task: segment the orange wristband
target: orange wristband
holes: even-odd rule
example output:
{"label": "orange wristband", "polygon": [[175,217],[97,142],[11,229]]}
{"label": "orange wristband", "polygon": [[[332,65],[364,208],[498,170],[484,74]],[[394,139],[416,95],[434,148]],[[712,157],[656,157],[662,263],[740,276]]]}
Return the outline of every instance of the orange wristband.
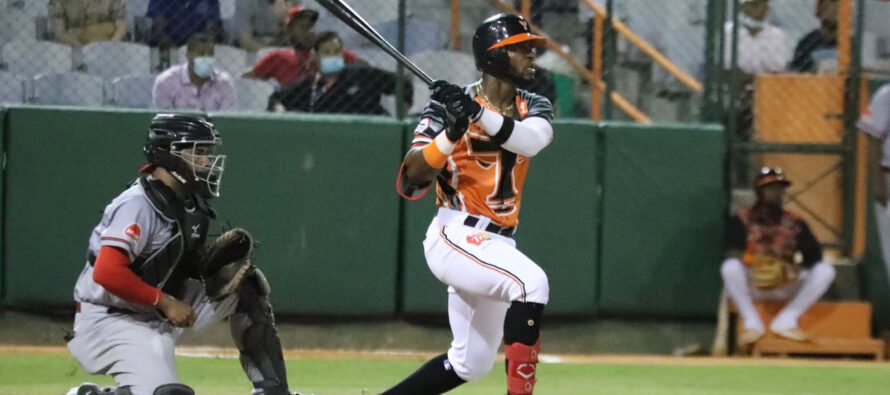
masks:
{"label": "orange wristband", "polygon": [[431,167],[436,168],[443,168],[447,161],[449,155],[444,154],[439,148],[435,139],[432,142],[422,149],[423,156],[425,160]]}

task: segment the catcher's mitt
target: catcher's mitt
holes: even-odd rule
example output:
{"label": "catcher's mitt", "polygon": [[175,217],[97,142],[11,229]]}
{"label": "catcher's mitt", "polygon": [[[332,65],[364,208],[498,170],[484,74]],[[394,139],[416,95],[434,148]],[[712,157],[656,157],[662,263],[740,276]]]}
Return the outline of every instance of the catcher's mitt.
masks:
{"label": "catcher's mitt", "polygon": [[751,278],[754,285],[759,288],[773,288],[789,284],[797,279],[798,271],[797,266],[783,259],[768,255],[752,255],[748,261],[751,268]]}
{"label": "catcher's mitt", "polygon": [[237,291],[238,287],[254,266],[250,257],[253,247],[253,240],[251,235],[245,230],[241,228],[234,228],[219,236],[208,249],[202,267],[202,276],[205,286],[205,290],[208,297],[213,300],[217,300]]}

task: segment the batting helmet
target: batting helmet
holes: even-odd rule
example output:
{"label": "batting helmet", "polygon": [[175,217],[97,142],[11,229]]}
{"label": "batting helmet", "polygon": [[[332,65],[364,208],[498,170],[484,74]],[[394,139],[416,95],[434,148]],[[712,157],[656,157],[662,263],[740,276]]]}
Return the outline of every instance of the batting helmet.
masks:
{"label": "batting helmet", "polygon": [[522,16],[502,13],[493,16],[485,20],[476,30],[473,37],[473,49],[475,61],[478,70],[502,79],[513,80],[517,77],[511,73],[510,62],[506,48],[507,46],[524,42],[529,42],[534,46],[542,46],[546,44],[546,38],[532,34],[528,22]]}
{"label": "batting helmet", "polygon": [[222,143],[215,126],[203,116],[183,114],[158,114],[152,119],[148,132],[148,139],[143,150],[150,165],[163,168],[170,173],[190,191],[206,198],[218,197],[221,179],[224,168],[225,155],[218,155],[214,153],[216,147]]}

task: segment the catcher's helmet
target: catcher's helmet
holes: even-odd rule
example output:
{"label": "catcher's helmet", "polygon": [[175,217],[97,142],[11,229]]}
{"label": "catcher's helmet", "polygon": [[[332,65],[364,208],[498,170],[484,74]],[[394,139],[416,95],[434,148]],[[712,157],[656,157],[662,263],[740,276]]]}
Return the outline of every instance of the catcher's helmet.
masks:
{"label": "catcher's helmet", "polygon": [[510,61],[505,47],[514,44],[529,42],[534,46],[542,46],[546,44],[546,38],[532,34],[528,22],[522,16],[502,13],[493,16],[485,20],[476,30],[473,37],[473,49],[475,61],[478,70],[496,77],[511,80],[515,79],[510,70]]}
{"label": "catcher's helmet", "polygon": [[225,155],[215,155],[214,150],[222,142],[214,125],[203,116],[183,114],[157,114],[150,123],[147,142],[142,149],[150,165],[164,168],[192,192],[207,198],[219,196],[219,189],[224,168]]}

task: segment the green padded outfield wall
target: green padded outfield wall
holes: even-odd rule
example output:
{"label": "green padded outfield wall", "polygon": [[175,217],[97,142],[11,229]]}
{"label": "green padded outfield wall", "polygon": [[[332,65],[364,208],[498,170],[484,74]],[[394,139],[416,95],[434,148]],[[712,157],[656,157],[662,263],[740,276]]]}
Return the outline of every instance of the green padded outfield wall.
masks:
{"label": "green padded outfield wall", "polygon": [[[547,272],[551,289],[549,312],[563,314],[595,314],[597,238],[596,226],[598,213],[596,144],[597,126],[588,122],[555,122],[554,142],[532,160],[524,189],[519,228],[516,235],[517,247],[538,264]],[[404,311],[408,313],[442,313],[447,311],[447,287],[436,279],[427,268],[421,244],[430,221],[435,214],[435,190],[431,189],[421,201],[405,201],[403,258],[404,262]],[[414,128],[413,124],[407,128],[409,135]]]}
{"label": "green padded outfield wall", "polygon": [[395,280],[398,256],[399,198],[393,184],[401,157],[401,124],[389,119],[373,117],[268,116],[250,118],[218,116],[215,120],[223,136],[227,158],[222,194],[217,206],[225,218],[248,229],[256,229],[254,234],[261,243],[257,252],[257,262],[273,283],[273,300],[277,311],[306,314],[347,314],[370,315],[391,314],[395,312]]}
{"label": "green padded outfield wall", "polygon": [[[390,189],[392,169],[399,163],[401,125],[386,119],[271,116],[254,118],[214,117],[224,139],[223,151],[228,155],[220,198],[212,202],[222,215],[210,232],[219,233],[226,222],[249,229],[260,242],[255,254],[259,266],[267,273],[274,288],[272,296],[277,311],[284,313],[327,314],[388,314],[394,312],[398,214],[398,198]],[[6,274],[17,281],[8,282],[7,303],[18,305],[71,303],[72,286],[82,268],[90,230],[101,217],[103,208],[134,176],[143,159],[140,150],[151,113],[59,109],[11,108],[9,112],[7,185],[6,246]]]}
{"label": "green padded outfield wall", "polygon": [[5,176],[7,189],[4,218],[5,240],[6,302],[13,305],[58,304],[73,304],[72,294],[75,280],[84,266],[91,229],[101,218],[104,207],[134,178],[142,161],[141,146],[145,140],[145,131],[152,114],[148,112],[75,110],[68,108],[13,108],[7,111],[6,147],[7,157]]}
{"label": "green padded outfield wall", "polygon": [[720,287],[719,266],[723,253],[724,216],[726,199],[723,184],[724,136],[720,127],[678,127],[627,125],[607,125],[604,130],[605,142],[603,226],[599,307],[601,312],[609,314],[674,317],[686,316],[705,317],[715,314]]}

